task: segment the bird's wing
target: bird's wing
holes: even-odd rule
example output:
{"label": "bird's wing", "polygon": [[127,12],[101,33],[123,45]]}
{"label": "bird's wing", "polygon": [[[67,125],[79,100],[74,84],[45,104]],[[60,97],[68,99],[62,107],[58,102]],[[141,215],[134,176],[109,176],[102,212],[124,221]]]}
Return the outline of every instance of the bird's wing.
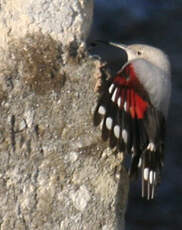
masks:
{"label": "bird's wing", "polygon": [[161,168],[163,163],[163,148],[165,120],[162,114],[154,108],[150,101],[148,94],[138,79],[133,67],[132,63],[128,63],[122,70],[118,72],[116,76],[107,81],[103,91],[98,101],[94,115],[94,125],[96,126],[101,123],[102,127],[102,136],[103,140],[109,139],[111,149],[116,146],[120,152],[121,151],[131,153],[131,158],[130,175],[134,176],[138,174],[138,169],[141,168],[142,176],[142,196],[152,199],[154,195],[155,188],[159,181]]}

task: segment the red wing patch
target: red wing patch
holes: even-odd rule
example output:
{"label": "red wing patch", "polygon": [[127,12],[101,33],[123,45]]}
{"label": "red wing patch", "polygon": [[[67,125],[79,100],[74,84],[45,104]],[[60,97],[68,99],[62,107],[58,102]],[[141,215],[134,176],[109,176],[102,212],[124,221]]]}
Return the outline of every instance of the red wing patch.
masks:
{"label": "red wing patch", "polygon": [[[120,109],[125,109],[126,112],[130,113],[130,114],[132,118],[143,119],[146,111],[149,106],[149,103],[142,98],[141,94],[146,95],[146,93],[140,82],[139,82],[131,64],[130,64],[125,67],[125,69],[121,72],[113,79],[113,83],[117,89],[116,96],[114,99],[114,102],[117,103],[120,99],[122,102]],[[126,108],[124,108],[124,103],[126,103]],[[138,92],[140,92],[140,96],[139,94]]]}
{"label": "red wing patch", "polygon": [[162,114],[154,108],[150,101],[149,97],[147,93],[137,77],[132,64],[127,64],[117,75],[106,82],[106,85],[99,99],[94,115],[94,125],[96,126],[100,124],[102,132],[102,139],[105,141],[109,139],[110,148],[116,147],[120,151],[131,154],[130,176],[135,176],[138,174],[138,170],[141,169],[142,179],[142,196],[152,200],[154,197],[155,190],[160,178],[160,173],[163,163],[163,149],[165,120]]}

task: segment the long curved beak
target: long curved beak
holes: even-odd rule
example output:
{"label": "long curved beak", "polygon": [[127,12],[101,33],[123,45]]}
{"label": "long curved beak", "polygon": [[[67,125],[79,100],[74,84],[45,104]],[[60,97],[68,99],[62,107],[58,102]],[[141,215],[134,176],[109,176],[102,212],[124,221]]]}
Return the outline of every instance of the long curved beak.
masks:
{"label": "long curved beak", "polygon": [[108,42],[109,45],[122,49],[126,51],[127,50],[127,46],[123,44],[119,43],[112,42]]}
{"label": "long curved beak", "polygon": [[124,63],[128,62],[130,54],[131,51],[130,51],[126,45],[119,43],[112,42],[108,42],[108,45],[118,48],[121,50],[121,57],[124,62]]}
{"label": "long curved beak", "polygon": [[109,45],[119,48],[122,50],[122,53],[126,53],[127,59],[127,61],[130,61],[136,58],[136,55],[134,50],[133,50],[129,47],[125,45],[120,43],[108,42]]}
{"label": "long curved beak", "polygon": [[94,40],[96,41],[92,43],[92,45],[96,45],[97,43],[101,43],[107,45],[115,47],[122,49],[126,51],[127,50],[127,46],[123,44],[119,43],[106,41],[100,40]]}
{"label": "long curved beak", "polygon": [[107,45],[107,46],[119,48],[117,49],[122,52],[118,52],[119,56],[120,54],[119,58],[120,56],[122,63],[123,61],[123,64],[127,62],[128,60],[128,46],[120,43],[107,41],[100,40],[96,40],[91,44],[95,46],[100,43],[103,44]]}

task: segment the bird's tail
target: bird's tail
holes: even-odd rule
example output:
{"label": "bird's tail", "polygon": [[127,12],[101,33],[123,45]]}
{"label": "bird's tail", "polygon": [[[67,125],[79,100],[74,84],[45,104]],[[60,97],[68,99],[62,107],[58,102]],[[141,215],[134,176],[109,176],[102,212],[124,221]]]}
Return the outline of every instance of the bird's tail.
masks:
{"label": "bird's tail", "polygon": [[160,179],[161,165],[159,165],[160,160],[158,159],[157,159],[159,154],[155,151],[151,151],[150,149],[147,149],[145,153],[143,154],[142,159],[141,172],[142,170],[142,197],[146,197],[148,199],[153,199],[154,197],[156,186],[160,183]]}
{"label": "bird's tail", "polygon": [[132,176],[136,175],[139,169],[141,169],[141,174],[142,192],[142,197],[143,197],[149,200],[154,199],[155,191],[157,186],[160,182],[162,163],[163,158],[159,149],[155,149],[155,147],[153,143],[149,143],[147,147],[143,153],[142,153],[139,158],[136,154],[132,159],[130,171],[130,176]]}

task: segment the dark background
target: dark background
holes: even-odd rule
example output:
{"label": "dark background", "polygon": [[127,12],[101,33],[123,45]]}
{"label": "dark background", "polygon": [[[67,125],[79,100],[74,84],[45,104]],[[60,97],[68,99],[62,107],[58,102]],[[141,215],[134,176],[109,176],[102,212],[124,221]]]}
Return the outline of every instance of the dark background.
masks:
{"label": "dark background", "polygon": [[[155,201],[146,201],[140,198],[140,186],[136,183],[132,183],[130,188],[129,201],[126,216],[126,230],[161,230],[182,229],[182,137],[182,49],[182,1],[174,0],[95,0],[94,22],[88,42],[98,39],[106,40],[119,41],[126,44],[139,43],[144,43],[158,47],[165,51],[169,56],[172,68],[172,96],[168,122],[168,130],[166,142],[165,159],[165,164],[162,175],[162,182],[158,189]],[[98,54],[108,61],[114,68],[114,70],[118,70],[121,64],[121,62],[118,50],[102,45],[94,50],[95,54]]]}

